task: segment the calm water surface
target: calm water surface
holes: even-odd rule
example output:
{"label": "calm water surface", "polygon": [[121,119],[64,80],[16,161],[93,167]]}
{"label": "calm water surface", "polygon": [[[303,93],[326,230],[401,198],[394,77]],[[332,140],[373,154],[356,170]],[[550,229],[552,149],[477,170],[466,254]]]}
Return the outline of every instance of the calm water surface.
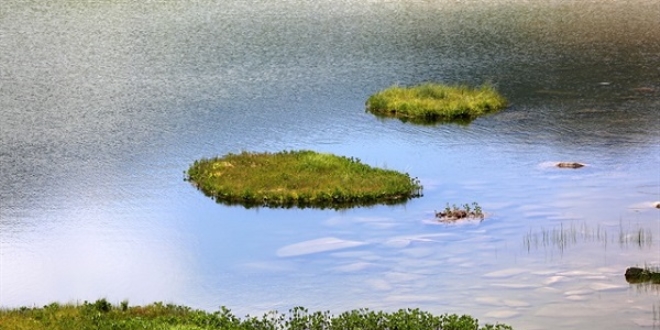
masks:
{"label": "calm water surface", "polygon": [[[651,206],[660,199],[660,3],[654,0],[529,2],[520,0],[467,1],[325,0],[155,2],[6,1],[0,3],[0,306],[7,307],[99,299],[136,304],[163,301],[213,310],[224,304],[240,316],[301,305],[313,310],[343,311],[363,307],[390,310],[415,306],[436,313],[468,313],[486,322],[505,322],[519,329],[660,328],[660,288],[627,284],[622,274],[628,266],[660,265],[660,212]],[[286,149],[310,149],[361,158],[364,163],[407,172],[423,181],[425,195],[404,205],[367,207],[341,211],[305,209],[247,209],[216,204],[183,181],[183,172],[195,159],[239,151],[277,151]],[[467,125],[418,126],[376,118],[364,111],[364,102],[371,93],[394,84],[405,85],[428,81],[477,84],[491,81],[511,100],[510,108]],[[486,220],[444,225],[434,220],[434,212],[450,204],[479,203],[487,214]],[[558,170],[551,165],[557,161],[580,161],[589,165],[581,170]]]}

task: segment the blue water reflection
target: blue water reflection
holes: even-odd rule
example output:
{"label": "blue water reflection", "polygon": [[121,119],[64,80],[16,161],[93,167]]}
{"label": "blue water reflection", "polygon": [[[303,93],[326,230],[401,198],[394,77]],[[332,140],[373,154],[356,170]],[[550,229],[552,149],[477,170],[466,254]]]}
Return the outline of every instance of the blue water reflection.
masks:
{"label": "blue water reflection", "polygon": [[[438,313],[470,313],[485,322],[503,321],[519,328],[626,328],[653,325],[658,292],[627,285],[622,274],[630,265],[659,264],[660,215],[651,205],[660,199],[660,131],[657,68],[660,41],[657,3],[649,1],[595,3],[580,1],[535,4],[519,1],[462,2],[348,1],[243,1],[141,4],[8,1],[0,18],[2,32],[0,107],[0,305],[8,307],[105,298],[137,304],[160,300],[213,310],[224,304],[240,315],[303,305],[311,309],[340,311],[363,307],[391,310],[415,306]],[[195,159],[243,151],[277,151],[285,149],[309,149],[360,158],[366,164],[404,171],[421,179],[425,196],[398,206],[373,206],[340,211],[308,209],[248,209],[218,205],[183,180],[183,172]],[[363,109],[368,95],[393,84],[409,84],[431,80],[476,84],[491,81],[511,100],[511,107],[467,125],[418,126],[374,117]],[[434,212],[450,204],[479,203],[487,214],[485,220],[443,225],[434,219]],[[557,161],[579,161],[588,165],[576,171],[554,168]],[[566,231],[572,241],[567,245],[542,236]],[[639,228],[652,237],[637,245],[633,238]]]}

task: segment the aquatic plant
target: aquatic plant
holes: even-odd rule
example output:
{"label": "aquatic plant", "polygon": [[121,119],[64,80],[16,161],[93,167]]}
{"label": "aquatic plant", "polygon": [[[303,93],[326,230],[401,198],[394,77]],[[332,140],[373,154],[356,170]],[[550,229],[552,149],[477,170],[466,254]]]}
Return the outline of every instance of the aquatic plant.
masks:
{"label": "aquatic plant", "polygon": [[636,245],[640,247],[646,246],[650,246],[653,240],[652,236],[652,232],[650,229],[646,229],[639,227],[634,230],[630,231],[624,230],[622,222],[620,223],[619,240],[619,245]]}
{"label": "aquatic plant", "polygon": [[449,222],[467,218],[476,218],[483,219],[484,215],[480,206],[476,202],[472,202],[472,207],[468,204],[464,204],[462,209],[455,205],[454,203],[451,208],[448,203],[443,211],[439,212],[435,210],[435,217],[439,219],[444,222]]}
{"label": "aquatic plant", "polygon": [[214,312],[208,312],[184,306],[165,304],[159,302],[143,306],[115,306],[108,303],[104,298],[93,303],[85,301],[82,305],[52,303],[41,308],[35,307],[24,307],[13,309],[0,309],[0,329],[11,329],[52,330],[59,329],[95,329],[99,330],[130,329],[177,329],[200,330],[212,329],[227,330],[339,330],[354,329],[385,330],[398,329],[421,330],[505,330],[513,328],[503,324],[487,324],[480,326],[478,320],[468,315],[445,314],[439,316],[417,309],[401,309],[395,312],[371,311],[367,309],[361,309],[344,312],[337,316],[331,315],[329,311],[311,313],[303,307],[296,307],[283,314],[276,311],[269,312],[260,317],[248,316],[242,319],[236,316],[225,306]]}
{"label": "aquatic plant", "polygon": [[556,247],[561,253],[570,246],[575,245],[579,242],[598,242],[607,247],[607,244],[613,244],[618,242],[621,247],[636,246],[640,248],[651,247],[653,243],[652,231],[647,228],[637,227],[635,228],[625,227],[621,221],[619,225],[618,235],[612,236],[604,226],[598,225],[594,228],[589,226],[585,223],[579,225],[573,222],[567,227],[562,223],[557,227],[550,229],[542,228],[538,231],[529,230],[523,237],[523,244],[528,251],[542,247],[546,248],[551,247]]}
{"label": "aquatic plant", "polygon": [[261,206],[270,207],[320,207],[340,208],[381,203],[391,204],[404,202],[410,198],[421,196],[422,186],[418,179],[397,171],[375,168],[362,163],[359,158],[346,157],[306,150],[300,151],[284,151],[276,153],[261,153],[245,152],[195,161],[187,171],[187,179],[208,196],[215,198],[217,202],[228,204],[239,204],[249,207]]}
{"label": "aquatic plant", "polygon": [[505,108],[508,103],[506,99],[496,91],[492,85],[485,84],[477,88],[471,88],[465,85],[445,85],[433,83],[425,83],[417,86],[407,87],[393,86],[370,96],[366,103],[366,110],[380,116],[393,117],[398,118],[403,121],[410,121],[414,123],[429,124],[440,122],[450,122],[467,123],[484,114]]}

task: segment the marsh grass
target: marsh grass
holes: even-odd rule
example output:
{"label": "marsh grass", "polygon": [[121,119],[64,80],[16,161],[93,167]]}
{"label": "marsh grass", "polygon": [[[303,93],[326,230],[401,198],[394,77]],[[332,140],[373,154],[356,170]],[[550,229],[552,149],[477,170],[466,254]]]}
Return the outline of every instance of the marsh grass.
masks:
{"label": "marsh grass", "polygon": [[565,249],[582,242],[596,242],[602,244],[605,249],[610,244],[614,244],[618,243],[620,247],[636,246],[640,248],[651,247],[653,243],[652,230],[640,227],[631,228],[630,226],[625,227],[621,221],[617,235],[610,234],[606,228],[602,226],[590,227],[584,223],[580,224],[571,223],[565,226],[562,222],[558,227],[550,229],[542,228],[538,231],[529,230],[523,237],[523,245],[529,252],[533,249],[546,248],[556,248],[563,253]]}
{"label": "marsh grass", "polygon": [[386,169],[374,168],[362,163],[359,159],[303,150],[301,151],[284,151],[276,153],[259,153],[245,152],[195,161],[187,171],[187,179],[208,196],[215,198],[217,202],[233,205],[240,204],[249,207],[263,206],[270,207],[321,207],[340,208],[381,203],[390,204],[401,203],[411,198],[421,196],[422,187],[418,178],[411,178],[408,174]]}
{"label": "marsh grass", "polygon": [[649,246],[653,243],[652,231],[649,229],[644,229],[640,227],[632,230],[627,230],[623,228],[623,224],[620,224],[620,228],[618,238],[620,245],[625,246],[631,245],[641,247],[645,246]]}
{"label": "marsh grass", "polygon": [[50,330],[93,329],[97,330],[124,329],[128,330],[139,329],[198,330],[216,329],[229,330],[344,330],[348,329],[381,330],[403,329],[416,330],[504,330],[513,328],[502,324],[487,324],[480,326],[478,320],[468,315],[445,314],[438,316],[416,309],[402,309],[396,312],[389,313],[364,309],[353,310],[334,316],[327,312],[310,312],[302,307],[296,307],[283,314],[276,311],[266,313],[260,317],[247,316],[240,318],[231,313],[229,309],[222,307],[217,311],[212,313],[177,305],[158,303],[142,306],[114,306],[103,298],[93,303],[85,302],[80,305],[69,304],[63,305],[55,303],[39,308],[22,307],[17,309],[0,309],[0,328],[16,330]]}
{"label": "marsh grass", "polygon": [[505,108],[508,103],[506,99],[496,91],[492,85],[486,84],[476,88],[472,88],[465,85],[444,85],[432,83],[427,83],[410,87],[392,86],[369,97],[366,103],[366,110],[380,116],[393,117],[398,118],[403,121],[408,121],[421,124],[433,124],[439,122],[453,122],[466,124],[482,115]]}

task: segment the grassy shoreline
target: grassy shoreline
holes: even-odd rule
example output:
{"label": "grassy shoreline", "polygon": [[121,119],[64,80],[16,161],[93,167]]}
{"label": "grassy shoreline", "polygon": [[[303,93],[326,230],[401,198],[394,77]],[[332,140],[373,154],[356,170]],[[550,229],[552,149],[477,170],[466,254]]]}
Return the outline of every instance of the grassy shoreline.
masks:
{"label": "grassy shoreline", "polygon": [[505,108],[508,104],[507,100],[495,90],[493,86],[486,84],[476,88],[471,88],[464,85],[445,85],[433,83],[427,83],[410,87],[392,86],[369,97],[366,103],[367,110],[379,116],[392,117],[405,121],[422,124],[431,124],[439,122],[448,122],[467,123],[482,115]]}
{"label": "grassy shoreline", "polygon": [[231,205],[238,204],[248,207],[295,207],[343,208],[381,203],[388,204],[402,203],[411,198],[421,196],[422,187],[418,179],[412,178],[406,173],[372,167],[361,163],[360,159],[338,156],[306,150],[300,151],[284,151],[276,153],[261,153],[245,152],[195,161],[187,171],[187,179],[206,195],[213,198],[218,202]]}
{"label": "grassy shoreline", "polygon": [[310,313],[307,309],[300,307],[292,308],[288,313],[270,312],[260,317],[247,316],[243,318],[236,317],[229,309],[222,307],[216,312],[208,312],[184,306],[158,303],[141,306],[129,306],[127,300],[115,306],[103,298],[92,303],[86,301],[82,304],[62,304],[54,303],[41,307],[24,307],[12,309],[0,309],[0,329],[17,330],[53,330],[86,329],[104,330],[125,329],[208,330],[214,329],[233,330],[342,330],[350,329],[379,330],[401,329],[418,330],[440,329],[463,330],[505,330],[513,328],[503,324],[487,324],[480,326],[478,320],[468,315],[445,314],[437,316],[418,309],[401,309],[396,312],[371,311],[367,309],[352,310],[336,316],[327,311]]}

